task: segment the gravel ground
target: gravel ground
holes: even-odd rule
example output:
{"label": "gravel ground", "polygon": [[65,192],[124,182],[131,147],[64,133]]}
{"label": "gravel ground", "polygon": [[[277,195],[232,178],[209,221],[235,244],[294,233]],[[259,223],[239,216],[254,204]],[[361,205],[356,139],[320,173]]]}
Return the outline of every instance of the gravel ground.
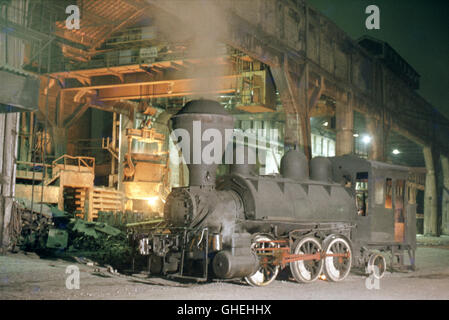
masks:
{"label": "gravel ground", "polygon": [[[60,260],[41,259],[35,255],[11,254],[0,257],[0,300],[15,299],[65,299],[69,300],[90,299],[148,299],[153,300],[162,299],[167,300],[186,299],[211,300],[215,299],[230,300],[318,299],[449,299],[449,246],[439,245],[438,247],[420,246],[417,251],[417,271],[408,273],[388,273],[380,280],[379,289],[366,289],[366,277],[353,273],[341,283],[333,283],[320,280],[311,284],[301,284],[287,280],[278,280],[267,287],[251,287],[243,283],[215,282],[203,284],[186,284],[159,278],[131,277],[120,275],[112,275],[104,271],[96,272],[92,266]],[[67,265],[77,265],[80,271],[80,289],[66,289],[66,269]]]}

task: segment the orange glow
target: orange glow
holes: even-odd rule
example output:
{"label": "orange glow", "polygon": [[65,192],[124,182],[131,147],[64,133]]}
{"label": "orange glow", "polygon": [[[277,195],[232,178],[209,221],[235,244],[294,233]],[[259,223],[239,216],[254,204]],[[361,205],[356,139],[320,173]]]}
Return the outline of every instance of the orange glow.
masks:
{"label": "orange glow", "polygon": [[159,198],[158,196],[154,196],[146,199],[149,206],[154,206]]}

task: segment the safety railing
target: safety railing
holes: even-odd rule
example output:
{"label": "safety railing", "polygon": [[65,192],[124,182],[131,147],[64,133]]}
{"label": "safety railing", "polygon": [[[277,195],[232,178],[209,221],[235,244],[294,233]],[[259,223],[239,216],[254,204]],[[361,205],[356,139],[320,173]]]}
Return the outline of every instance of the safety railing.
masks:
{"label": "safety railing", "polygon": [[[40,163],[36,163],[25,161],[20,161],[16,161],[17,167],[17,178],[24,179],[29,179],[40,180],[47,179],[51,177],[52,170],[52,165],[48,164]],[[39,169],[42,168],[42,170]]]}
{"label": "safety railing", "polygon": [[69,165],[71,166],[70,170],[74,168],[71,167],[75,166],[76,166],[78,171],[81,172],[81,168],[88,168],[92,173],[95,172],[95,158],[93,157],[77,156],[63,155],[53,161],[52,166],[54,168],[58,167],[58,165],[62,165],[62,170],[66,170]]}

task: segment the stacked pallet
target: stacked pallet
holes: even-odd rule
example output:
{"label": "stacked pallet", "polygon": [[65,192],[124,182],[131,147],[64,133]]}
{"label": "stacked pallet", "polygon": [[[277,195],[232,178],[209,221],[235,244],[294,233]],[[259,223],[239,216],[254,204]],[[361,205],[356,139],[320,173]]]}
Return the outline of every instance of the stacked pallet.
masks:
{"label": "stacked pallet", "polygon": [[86,200],[87,190],[84,188],[79,188],[75,189],[75,197],[76,213],[76,217],[78,217],[82,219],[84,219],[84,215],[88,205],[86,207]]}
{"label": "stacked pallet", "polygon": [[124,206],[122,205],[124,204],[123,197],[123,193],[120,192],[114,189],[100,188],[94,188],[93,199],[93,210],[94,216],[98,217],[98,211],[122,211]]}
{"label": "stacked pallet", "polygon": [[[92,203],[93,209],[92,211],[94,220],[98,218],[98,211],[106,211],[110,212],[123,211],[124,207],[124,198],[123,193],[114,189],[104,188],[94,188],[93,191]],[[87,207],[88,205],[86,199],[87,193],[87,189],[83,188],[78,188],[80,189],[76,189],[76,196],[77,214],[80,218],[84,218],[84,216],[87,211]]]}

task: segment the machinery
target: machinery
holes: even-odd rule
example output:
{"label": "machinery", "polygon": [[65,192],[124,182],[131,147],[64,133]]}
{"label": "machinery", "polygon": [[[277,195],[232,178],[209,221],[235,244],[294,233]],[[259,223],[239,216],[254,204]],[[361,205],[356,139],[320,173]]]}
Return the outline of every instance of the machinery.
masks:
{"label": "machinery", "polygon": [[152,212],[158,214],[163,212],[163,202],[168,194],[169,190],[168,145],[168,136],[166,123],[171,115],[156,108],[152,107],[146,107],[144,111],[136,114],[133,128],[126,129],[126,133],[128,146],[128,151],[125,156],[124,177],[123,183],[125,196],[127,200],[126,209],[143,212]]}
{"label": "machinery", "polygon": [[[299,282],[313,282],[324,274],[329,281],[340,281],[346,278],[353,266],[365,268],[377,277],[382,277],[387,267],[386,258],[390,259],[390,266],[405,266],[404,252],[409,252],[410,268],[414,267],[415,240],[414,235],[415,215],[416,207],[407,204],[406,184],[407,170],[401,167],[384,164],[348,156],[329,158],[317,157],[308,162],[303,153],[297,150],[290,150],[282,157],[280,175],[260,176],[255,174],[251,164],[231,164],[230,173],[217,179],[216,175],[217,163],[193,163],[193,153],[183,151],[189,170],[189,187],[174,188],[166,200],[164,211],[165,223],[149,230],[133,233],[141,254],[148,256],[149,272],[204,281],[211,278],[228,279],[245,279],[251,285],[262,286],[273,282],[282,268],[289,267],[294,278]],[[183,129],[193,136],[194,122],[201,121],[201,134],[210,129],[218,130],[224,138],[224,130],[233,128],[233,118],[225,112],[218,102],[207,100],[197,100],[187,103],[183,109],[172,117],[172,127]],[[222,150],[230,142],[222,139]],[[202,149],[207,145],[202,139]]]}

